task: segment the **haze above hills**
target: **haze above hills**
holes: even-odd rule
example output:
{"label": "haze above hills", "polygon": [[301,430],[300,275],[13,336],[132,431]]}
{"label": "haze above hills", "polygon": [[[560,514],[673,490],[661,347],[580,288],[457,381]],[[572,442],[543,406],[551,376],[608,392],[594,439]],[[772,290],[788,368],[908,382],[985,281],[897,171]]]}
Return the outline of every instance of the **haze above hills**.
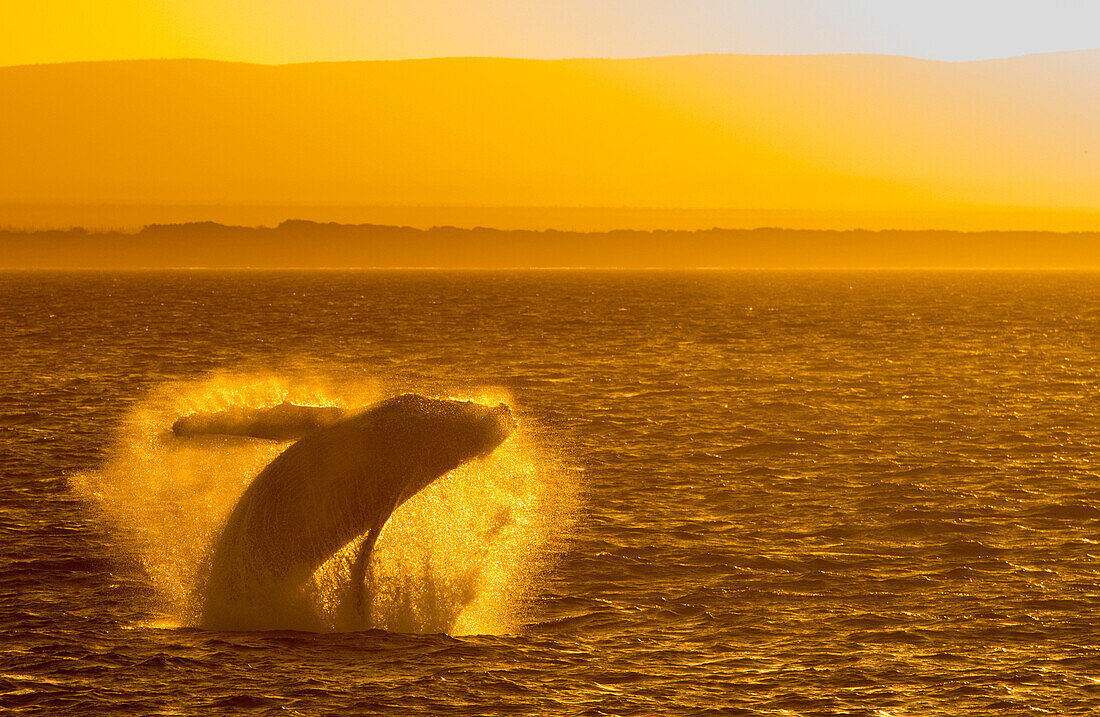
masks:
{"label": "haze above hills", "polygon": [[0,270],[9,269],[352,268],[407,268],[494,269],[535,268],[926,269],[1100,269],[1100,233],[897,231],[801,231],[781,229],[682,231],[547,232],[439,227],[426,230],[395,226],[323,224],[295,221],[268,228],[229,226],[213,223],[149,226],[137,233],[68,231],[26,232],[0,231]]}
{"label": "haze above hills", "polygon": [[[10,98],[0,116],[0,225],[50,225],[49,217],[68,216],[67,224],[138,225],[158,220],[236,219],[229,207],[254,207],[263,224],[293,218],[375,221],[370,208],[391,208],[377,219],[424,226],[448,221],[448,211],[466,217],[457,224],[493,224],[539,228],[557,225],[554,216],[592,215],[562,228],[609,228],[606,211],[634,228],[734,225],[1086,229],[1100,227],[1100,50],[976,62],[951,63],[872,55],[784,56],[693,56],[620,60],[532,60],[477,58],[269,65],[180,60],[79,63],[0,68],[0,97]],[[514,207],[531,208],[516,220]]]}

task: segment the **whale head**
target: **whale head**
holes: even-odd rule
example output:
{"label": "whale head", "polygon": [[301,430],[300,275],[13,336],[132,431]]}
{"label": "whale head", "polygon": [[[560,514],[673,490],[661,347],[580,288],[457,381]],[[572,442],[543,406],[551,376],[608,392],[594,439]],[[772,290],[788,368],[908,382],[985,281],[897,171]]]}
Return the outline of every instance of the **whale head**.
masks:
{"label": "whale head", "polygon": [[[516,425],[510,408],[504,403],[492,406],[464,400],[436,399],[413,394],[404,394],[378,404],[370,412],[376,425],[399,445],[405,457],[419,462],[427,473],[438,476],[471,459],[488,455],[509,437]],[[420,490],[423,486],[417,480],[410,493]]]}
{"label": "whale head", "polygon": [[510,435],[516,424],[509,407],[503,403],[491,406],[467,400],[435,399],[413,394],[403,394],[384,403],[403,431],[420,434],[434,445],[445,444],[455,453],[455,457],[462,461],[489,454]]}

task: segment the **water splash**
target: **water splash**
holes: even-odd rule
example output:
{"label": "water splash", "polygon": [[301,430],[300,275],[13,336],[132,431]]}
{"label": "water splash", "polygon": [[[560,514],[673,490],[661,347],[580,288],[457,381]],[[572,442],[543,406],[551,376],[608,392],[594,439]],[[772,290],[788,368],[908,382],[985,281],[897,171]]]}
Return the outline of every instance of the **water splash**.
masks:
{"label": "water splash", "polygon": [[[350,630],[375,627],[404,633],[501,634],[518,630],[538,581],[564,546],[575,513],[577,485],[522,420],[513,435],[488,457],[464,464],[405,503],[387,520],[373,552],[367,581],[369,601],[360,615],[341,614],[340,607],[359,540],[353,541],[316,571],[305,591],[324,630]],[[170,434],[171,424],[183,415],[242,407],[261,408],[284,402],[358,410],[396,392],[375,382],[246,375],[218,375],[201,381],[166,384],[141,401],[120,427],[109,458],[100,470],[71,477],[74,490],[98,507],[116,529],[122,544],[136,555],[158,592],[158,610],[185,625],[196,625],[204,586],[203,566],[227,516],[253,478],[289,444],[268,441],[216,436],[180,440]],[[492,404],[508,398],[497,391],[451,397]]]}

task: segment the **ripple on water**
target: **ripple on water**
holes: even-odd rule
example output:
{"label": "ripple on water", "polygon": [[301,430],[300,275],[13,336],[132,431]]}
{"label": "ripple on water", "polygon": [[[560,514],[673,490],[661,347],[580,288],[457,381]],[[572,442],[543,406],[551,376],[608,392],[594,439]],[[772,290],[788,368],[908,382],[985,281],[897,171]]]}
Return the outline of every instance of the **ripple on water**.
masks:
{"label": "ripple on water", "polygon": [[[559,714],[1090,714],[1100,709],[1093,619],[1097,611],[1100,417],[1090,388],[1099,381],[1100,283],[1086,274],[481,273],[411,272],[8,274],[0,286],[0,369],[0,710],[52,713],[240,713]],[[71,476],[104,467],[127,416],[164,386],[199,381],[218,371],[283,376],[376,377],[387,385],[476,391],[507,389],[565,464],[583,467],[584,508],[562,560],[540,579],[524,618],[498,636],[206,632],[179,626],[161,606],[156,577],[93,505],[72,495]],[[172,485],[160,484],[157,499],[171,506]]]}

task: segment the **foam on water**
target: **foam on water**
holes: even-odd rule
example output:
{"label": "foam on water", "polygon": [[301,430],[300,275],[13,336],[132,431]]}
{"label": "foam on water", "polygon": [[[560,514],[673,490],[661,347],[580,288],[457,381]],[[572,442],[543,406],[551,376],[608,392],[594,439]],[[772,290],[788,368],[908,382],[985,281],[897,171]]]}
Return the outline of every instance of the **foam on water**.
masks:
{"label": "foam on water", "polygon": [[[513,632],[521,625],[528,599],[568,536],[576,507],[576,484],[522,419],[510,438],[488,456],[462,465],[400,506],[385,524],[374,549],[367,576],[369,603],[360,617],[341,613],[339,606],[361,538],[351,542],[317,570],[304,591],[322,630],[353,630],[374,627],[403,633],[498,634]],[[180,416],[245,407],[274,407],[285,401],[300,405],[333,406],[355,411],[398,392],[374,381],[222,374],[200,381],[165,384],[138,403],[118,430],[110,456],[99,470],[72,476],[74,490],[99,508],[125,548],[139,560],[157,591],[159,610],[182,625],[197,625],[205,583],[205,563],[227,517],[253,478],[290,443],[222,436],[179,439],[169,429]],[[494,405],[508,397],[494,391],[452,397]]]}

